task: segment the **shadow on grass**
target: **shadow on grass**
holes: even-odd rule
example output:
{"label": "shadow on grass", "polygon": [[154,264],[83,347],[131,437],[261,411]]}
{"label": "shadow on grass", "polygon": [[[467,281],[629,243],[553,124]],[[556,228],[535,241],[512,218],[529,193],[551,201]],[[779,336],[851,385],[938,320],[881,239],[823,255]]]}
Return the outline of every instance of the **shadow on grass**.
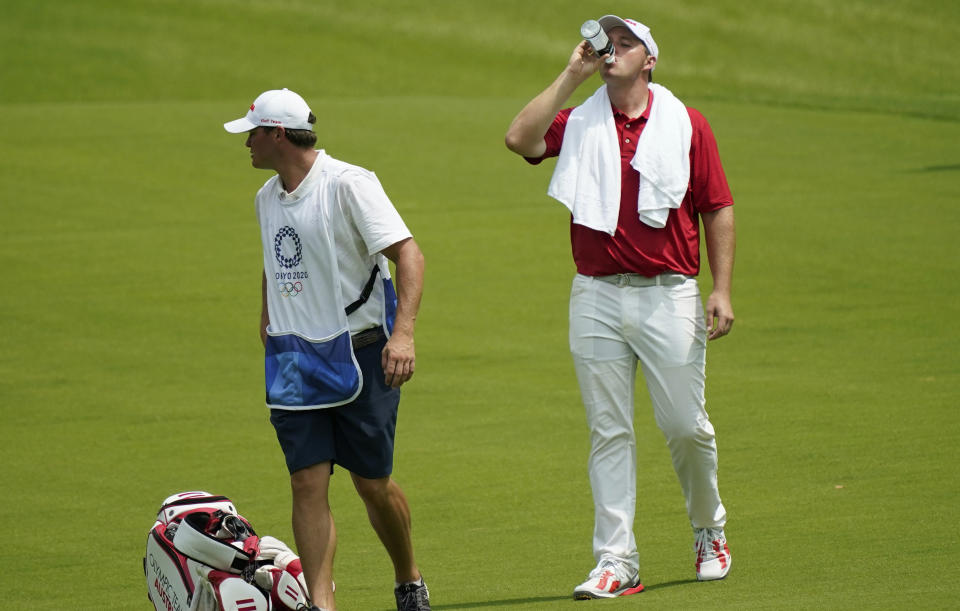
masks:
{"label": "shadow on grass", "polygon": [[920,168],[913,170],[913,172],[922,173],[932,172],[951,171],[960,171],[960,164],[953,164],[951,165],[944,165],[928,166]]}
{"label": "shadow on grass", "polygon": [[572,600],[572,595],[568,596],[557,596],[539,597],[493,600],[486,601],[436,605],[432,603],[431,608],[435,610],[477,609],[482,608],[495,608],[509,606]]}
{"label": "shadow on grass", "polygon": [[678,580],[650,585],[645,587],[645,591],[648,591],[678,586],[683,585],[701,583],[696,579],[686,579],[682,580]]}
{"label": "shadow on grass", "polygon": [[[510,599],[458,603],[450,604],[432,605],[432,609],[439,611],[447,610],[491,608],[507,607],[517,605],[522,605],[572,600],[572,596],[554,596]],[[646,587],[644,592],[694,583],[698,583],[696,579],[687,579],[655,584]]]}

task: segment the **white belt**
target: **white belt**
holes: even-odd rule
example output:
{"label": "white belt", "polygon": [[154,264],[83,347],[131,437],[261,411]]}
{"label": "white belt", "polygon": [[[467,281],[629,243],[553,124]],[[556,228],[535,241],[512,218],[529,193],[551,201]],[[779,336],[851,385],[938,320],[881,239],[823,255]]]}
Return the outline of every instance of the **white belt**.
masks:
{"label": "white belt", "polygon": [[620,287],[628,286],[635,287],[666,286],[672,286],[681,284],[692,277],[682,274],[669,272],[650,277],[632,273],[601,276],[592,276],[596,279]]}

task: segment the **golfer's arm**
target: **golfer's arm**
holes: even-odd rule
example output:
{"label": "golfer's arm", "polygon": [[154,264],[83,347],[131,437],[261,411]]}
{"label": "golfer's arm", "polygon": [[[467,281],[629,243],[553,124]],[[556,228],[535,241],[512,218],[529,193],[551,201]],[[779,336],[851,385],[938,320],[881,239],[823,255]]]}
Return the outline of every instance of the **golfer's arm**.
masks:
{"label": "golfer's arm", "polygon": [[558,112],[581,83],[585,80],[584,76],[572,73],[569,69],[565,69],[550,86],[528,103],[513,120],[505,136],[505,144],[509,150],[526,157],[541,157],[546,150],[545,136]]}
{"label": "golfer's arm", "polygon": [[713,282],[713,291],[729,297],[731,293],[735,251],[735,224],[733,206],[727,206],[717,210],[702,214],[707,254]]}

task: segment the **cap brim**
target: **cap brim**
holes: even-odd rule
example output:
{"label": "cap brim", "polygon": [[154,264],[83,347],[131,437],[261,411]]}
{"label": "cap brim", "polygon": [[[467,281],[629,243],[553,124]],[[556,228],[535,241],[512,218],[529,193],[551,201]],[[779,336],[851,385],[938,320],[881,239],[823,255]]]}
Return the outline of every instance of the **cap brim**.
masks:
{"label": "cap brim", "polygon": [[641,24],[637,24],[644,28],[645,32],[638,33],[635,27],[628,23],[623,19],[614,15],[606,15],[598,19],[598,21],[605,32],[617,27],[624,27],[635,37],[642,42],[651,56],[658,57],[658,48],[649,31],[648,27]]}
{"label": "cap brim", "polygon": [[598,20],[598,21],[605,32],[615,27],[624,27],[632,31],[632,28],[622,19],[614,15],[605,15]]}
{"label": "cap brim", "polygon": [[225,130],[231,133],[242,133],[250,131],[258,126],[251,122],[245,117],[225,123],[224,126]]}

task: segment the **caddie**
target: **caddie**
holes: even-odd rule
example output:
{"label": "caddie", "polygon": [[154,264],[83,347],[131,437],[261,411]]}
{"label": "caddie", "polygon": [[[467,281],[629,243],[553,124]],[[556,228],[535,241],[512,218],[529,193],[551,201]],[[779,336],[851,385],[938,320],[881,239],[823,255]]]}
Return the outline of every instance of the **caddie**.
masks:
{"label": "caddie", "polygon": [[[570,296],[569,341],[590,433],[588,468],[595,509],[593,549],[596,566],[574,591],[575,599],[614,597],[643,591],[634,529],[637,472],[634,427],[634,383],[638,362],[642,368],[657,423],[666,440],[684,496],[694,538],[696,578],[704,581],[725,578],[732,563],[724,532],[727,516],[718,491],[716,434],[705,409],[705,343],[728,334],[735,319],[730,299],[735,245],[733,202],[710,125],[700,112],[687,107],[666,88],[651,82],[660,53],[647,25],[609,14],[597,20],[614,48],[600,57],[587,40],[577,45],[560,75],[516,116],[506,134],[506,146],[535,165],[549,157],[558,157],[547,193],[565,205],[571,213],[570,235],[576,271]],[[700,225],[702,221],[713,286],[704,311],[696,277],[700,270]],[[573,92],[598,70],[603,83],[584,103],[574,108],[563,108]],[[582,32],[599,32],[586,24]]]}
{"label": "caddie", "polygon": [[[373,172],[333,158],[321,149],[316,149],[315,116],[303,98],[292,90],[268,90],[256,98],[244,117],[223,124],[228,133],[245,133],[253,167],[277,172],[257,193],[255,202],[263,249],[262,308],[260,334],[265,347],[265,398],[290,475],[293,500],[293,532],[312,601],[321,609],[335,609],[332,568],[337,537],[327,497],[334,463],[349,471],[374,528],[394,564],[396,601],[399,611],[429,609],[429,595],[414,557],[408,503],[402,490],[391,477],[400,388],[415,371],[414,327],[422,292],[425,257]],[[394,290],[387,259],[395,263],[397,284]]]}

